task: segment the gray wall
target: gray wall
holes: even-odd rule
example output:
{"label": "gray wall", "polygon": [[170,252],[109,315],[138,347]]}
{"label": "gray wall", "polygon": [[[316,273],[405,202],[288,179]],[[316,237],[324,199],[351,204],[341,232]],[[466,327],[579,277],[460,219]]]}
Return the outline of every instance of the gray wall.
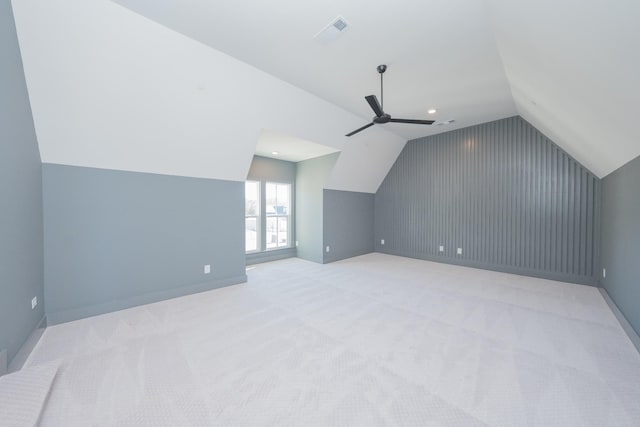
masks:
{"label": "gray wall", "polygon": [[[246,281],[243,224],[244,200],[244,183],[46,164],[43,168],[44,188],[45,268],[46,313],[50,323],[57,323],[235,283]],[[204,275],[204,264],[211,264],[212,274]]]}
{"label": "gray wall", "polygon": [[[12,360],[20,348],[44,316],[42,193],[41,163],[15,28],[10,1],[4,0],[0,2],[0,98],[0,199],[2,203],[0,210],[0,351],[7,349],[8,359]],[[30,309],[32,297],[38,297],[38,305],[35,310]]]}
{"label": "gray wall", "polygon": [[374,195],[369,193],[329,190],[324,189],[324,199],[323,232],[324,246],[330,245],[330,253],[324,252],[323,261],[326,263],[374,252]]}
{"label": "gray wall", "polygon": [[[415,140],[408,142],[375,196],[375,243],[377,251],[394,254],[586,284],[596,285],[598,265],[598,206],[600,194],[600,183],[598,179],[519,116]],[[438,253],[439,244],[446,248],[443,254]],[[463,255],[455,255],[458,247],[463,249]],[[385,239],[385,246],[380,245],[380,239]]]}
{"label": "gray wall", "polygon": [[602,193],[601,266],[606,269],[606,277],[601,279],[601,283],[637,333],[640,333],[640,157],[638,157],[602,179]]}
{"label": "gray wall", "polygon": [[[261,196],[263,200],[261,204],[261,229],[264,230],[266,226],[266,217],[264,211],[264,182],[268,181],[272,182],[291,183],[292,187],[292,207],[295,207],[295,191],[296,169],[296,163],[259,156],[254,156],[248,173],[247,180],[259,181],[263,182],[261,189]],[[295,242],[295,208],[292,214],[291,234],[292,248],[286,248],[252,253],[246,255],[246,260],[247,264],[254,264],[288,258],[296,256],[296,249],[293,242]],[[262,239],[261,244],[264,248],[264,242]]]}
{"label": "gray wall", "polygon": [[339,156],[339,152],[329,155],[303,161],[297,163],[296,184],[296,222],[296,238],[299,244],[297,248],[297,257],[319,263],[323,263],[323,189],[327,178]]}

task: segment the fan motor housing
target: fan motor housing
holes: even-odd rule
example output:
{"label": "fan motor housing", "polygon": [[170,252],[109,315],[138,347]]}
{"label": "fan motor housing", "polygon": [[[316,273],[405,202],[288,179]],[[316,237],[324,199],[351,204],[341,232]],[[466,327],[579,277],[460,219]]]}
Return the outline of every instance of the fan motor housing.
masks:
{"label": "fan motor housing", "polygon": [[378,117],[377,116],[373,118],[373,122],[378,124],[382,124],[387,123],[391,120],[391,116],[388,114],[383,114],[382,116]]}

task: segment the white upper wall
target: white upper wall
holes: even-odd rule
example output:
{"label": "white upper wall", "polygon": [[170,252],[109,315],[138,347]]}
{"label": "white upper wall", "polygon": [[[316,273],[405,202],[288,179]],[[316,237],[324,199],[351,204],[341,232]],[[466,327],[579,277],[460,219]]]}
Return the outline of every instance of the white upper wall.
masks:
{"label": "white upper wall", "polygon": [[108,0],[19,0],[13,4],[27,83],[43,162],[112,169],[240,181],[245,180],[261,129],[271,129],[341,150],[342,154],[329,179],[328,188],[375,193],[406,141],[376,126],[357,138],[345,138],[344,133],[363,125],[361,118],[242,62],[160,25]]}
{"label": "white upper wall", "polygon": [[499,50],[519,114],[557,143],[576,159],[601,178],[640,154],[640,127],[637,121],[640,116],[640,45],[640,3],[636,0],[619,0],[612,2],[589,0],[544,0],[532,1],[488,0]]}

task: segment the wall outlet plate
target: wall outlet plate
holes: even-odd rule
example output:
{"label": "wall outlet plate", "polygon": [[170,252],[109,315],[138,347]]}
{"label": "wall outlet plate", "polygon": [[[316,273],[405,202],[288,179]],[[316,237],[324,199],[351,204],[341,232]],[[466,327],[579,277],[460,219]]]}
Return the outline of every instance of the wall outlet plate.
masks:
{"label": "wall outlet plate", "polygon": [[462,248],[457,248],[457,253],[458,255],[462,255]]}
{"label": "wall outlet plate", "polygon": [[31,305],[32,311],[36,307],[38,303],[37,298],[37,296],[34,296],[31,301]]}
{"label": "wall outlet plate", "polygon": [[440,245],[442,246],[439,246],[439,252],[444,252],[444,246]]}
{"label": "wall outlet plate", "polygon": [[211,266],[209,265],[204,265],[204,274],[210,274],[211,270]]}
{"label": "wall outlet plate", "polygon": [[381,245],[384,245],[385,244],[385,240],[383,239],[381,239],[380,242]]}
{"label": "wall outlet plate", "polygon": [[602,277],[605,278],[606,278],[606,268],[603,268],[602,273]]}
{"label": "wall outlet plate", "polygon": [[325,249],[328,254],[330,251],[330,247],[328,244]]}

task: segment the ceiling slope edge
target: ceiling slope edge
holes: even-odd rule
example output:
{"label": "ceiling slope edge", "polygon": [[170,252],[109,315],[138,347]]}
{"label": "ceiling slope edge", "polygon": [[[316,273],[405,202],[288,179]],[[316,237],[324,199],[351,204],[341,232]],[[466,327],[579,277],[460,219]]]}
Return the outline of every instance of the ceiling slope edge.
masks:
{"label": "ceiling slope edge", "polygon": [[640,155],[640,129],[637,125],[638,108],[637,102],[640,97],[640,87],[637,83],[637,75],[640,68],[640,56],[630,54],[640,49],[640,27],[636,22],[640,12],[640,3],[631,1],[620,2],[613,6],[605,3],[583,2],[556,2],[548,0],[527,3],[511,2],[507,0],[486,0],[498,48],[518,113],[600,179]]}
{"label": "ceiling slope edge", "polygon": [[362,119],[320,98],[201,43],[169,29],[108,0],[53,0],[46,2],[25,0],[14,2],[17,29],[43,162],[119,170],[241,181],[246,177],[261,129],[266,128],[341,150],[342,154],[329,179],[329,187],[336,189],[374,193],[407,141],[377,126],[358,138],[345,138],[345,132],[361,125]]}

